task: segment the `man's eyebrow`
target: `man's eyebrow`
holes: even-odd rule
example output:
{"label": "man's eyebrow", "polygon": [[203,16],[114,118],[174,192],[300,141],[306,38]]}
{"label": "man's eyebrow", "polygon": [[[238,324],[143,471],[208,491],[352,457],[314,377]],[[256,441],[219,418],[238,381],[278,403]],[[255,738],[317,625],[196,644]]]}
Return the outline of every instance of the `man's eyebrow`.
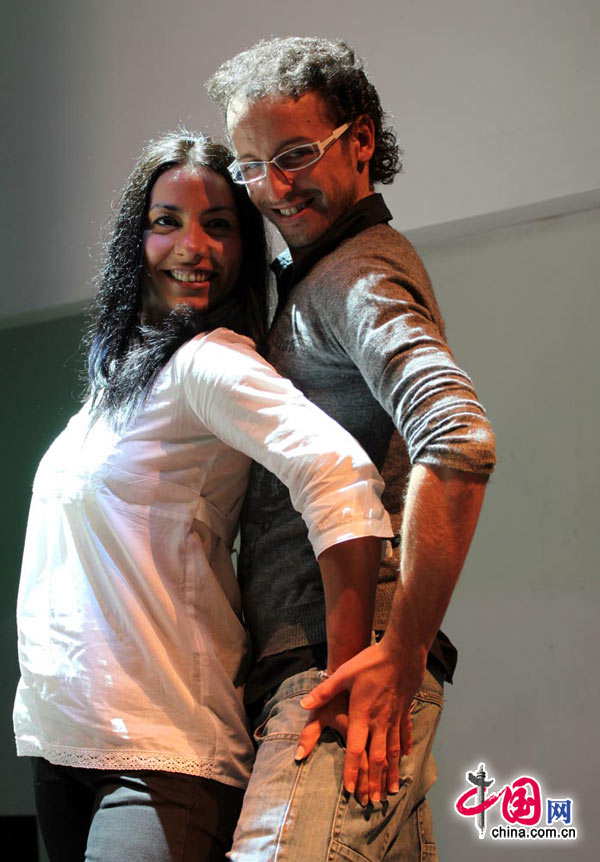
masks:
{"label": "man's eyebrow", "polygon": [[[285,150],[294,148],[294,147],[310,143],[314,143],[314,139],[302,136],[296,136],[281,143],[272,157],[273,158],[285,151]],[[236,155],[236,161],[270,161],[260,159],[252,154]]]}

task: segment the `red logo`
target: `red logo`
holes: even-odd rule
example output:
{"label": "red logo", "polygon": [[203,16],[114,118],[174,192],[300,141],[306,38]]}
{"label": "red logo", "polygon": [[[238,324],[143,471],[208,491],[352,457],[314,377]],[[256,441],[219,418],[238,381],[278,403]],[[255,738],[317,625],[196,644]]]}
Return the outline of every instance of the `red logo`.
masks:
{"label": "red logo", "polygon": [[497,793],[486,796],[487,789],[494,783],[494,779],[488,779],[485,769],[485,764],[481,763],[477,773],[468,772],[466,776],[468,781],[474,785],[456,800],[455,809],[460,815],[467,817],[475,817],[480,838],[484,837],[486,831],[485,812],[501,801],[502,816],[507,823],[525,826],[536,826],[542,817],[542,797],[540,785],[533,777],[521,776],[505,786]]}

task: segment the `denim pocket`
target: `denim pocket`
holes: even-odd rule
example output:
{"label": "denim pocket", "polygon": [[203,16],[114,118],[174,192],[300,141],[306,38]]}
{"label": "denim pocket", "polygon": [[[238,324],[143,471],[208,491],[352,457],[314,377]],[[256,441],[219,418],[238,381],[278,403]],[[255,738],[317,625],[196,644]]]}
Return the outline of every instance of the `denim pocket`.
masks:
{"label": "denim pocket", "polygon": [[259,745],[267,741],[282,739],[287,740],[297,740],[304,727],[309,714],[299,706],[300,697],[309,692],[313,686],[307,686],[304,691],[279,699],[273,698],[265,718],[259,723],[254,732],[255,743]]}

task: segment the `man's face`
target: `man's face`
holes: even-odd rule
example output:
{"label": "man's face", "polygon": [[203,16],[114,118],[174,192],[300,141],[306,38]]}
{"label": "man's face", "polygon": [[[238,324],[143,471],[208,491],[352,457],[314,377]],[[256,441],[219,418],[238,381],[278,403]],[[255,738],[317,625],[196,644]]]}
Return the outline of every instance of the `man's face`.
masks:
{"label": "man's face", "polygon": [[[370,193],[368,163],[373,147],[365,143],[361,128],[366,121],[358,119],[345,134],[330,147],[319,161],[298,171],[284,173],[272,164],[267,166],[267,177],[247,185],[253,204],[278,228],[292,251],[303,248],[318,239],[349,207]],[[334,126],[327,116],[323,99],[314,92],[308,92],[298,99],[269,97],[253,104],[245,101],[234,101],[229,108],[227,118],[228,130],[239,161],[268,160],[288,149],[301,144],[324,140],[331,135]]]}

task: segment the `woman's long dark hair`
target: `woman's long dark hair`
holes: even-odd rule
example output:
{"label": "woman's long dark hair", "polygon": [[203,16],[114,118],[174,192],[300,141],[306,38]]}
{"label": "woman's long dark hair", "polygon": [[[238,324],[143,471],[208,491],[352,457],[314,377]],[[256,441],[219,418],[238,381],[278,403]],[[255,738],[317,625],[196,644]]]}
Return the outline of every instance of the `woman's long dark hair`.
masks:
{"label": "woman's long dark hair", "polygon": [[[235,185],[226,170],[233,157],[226,148],[204,135],[183,130],[166,134],[150,142],[143,151],[125,185],[115,210],[112,232],[106,246],[104,263],[99,276],[99,286],[91,311],[91,321],[86,339],[88,350],[88,394],[91,398],[94,418],[105,413],[120,424],[132,416],[143,402],[156,376],[178,347],[199,332],[225,326],[253,338],[261,350],[266,335],[268,312],[268,251],[263,219],[251,203],[244,187]],[[242,239],[242,262],[238,284],[226,301],[213,310],[200,314],[185,306],[179,306],[158,324],[141,322],[143,292],[141,274],[144,226],[152,188],[158,177],[167,170],[178,166],[214,170],[227,181],[235,200]]]}

